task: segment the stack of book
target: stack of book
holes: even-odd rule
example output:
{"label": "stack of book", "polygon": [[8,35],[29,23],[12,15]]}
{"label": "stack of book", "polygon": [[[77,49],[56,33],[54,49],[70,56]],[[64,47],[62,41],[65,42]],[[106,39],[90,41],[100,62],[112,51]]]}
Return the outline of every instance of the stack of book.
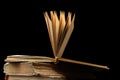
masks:
{"label": "stack of book", "polygon": [[60,17],[58,17],[56,11],[51,11],[50,14],[50,18],[47,12],[44,13],[45,20],[47,25],[48,32],[51,44],[54,56],[54,58],[47,57],[41,56],[20,55],[9,55],[5,60],[6,62],[4,66],[4,72],[6,76],[5,79],[8,80],[65,80],[88,79],[92,79],[96,77],[90,72],[89,73],[89,69],[85,68],[85,66],[89,66],[97,68],[108,69],[109,69],[107,66],[99,65],[85,62],[81,61],[77,61],[69,59],[63,58],[62,57],[63,54],[66,46],[68,42],[73,31],[74,27],[75,13],[72,18],[72,14],[73,13],[69,12],[68,13],[67,19],[66,19],[64,11],[60,11]]}
{"label": "stack of book", "polygon": [[38,56],[21,55],[10,55],[12,56],[7,56],[7,58],[5,60],[6,62],[4,66],[4,72],[6,76],[6,80],[64,80],[65,76],[64,78],[63,74],[60,73],[53,69],[57,69],[56,66],[55,66],[51,63],[49,63],[53,61],[51,60],[54,60],[48,57]]}
{"label": "stack of book", "polygon": [[85,68],[85,66],[83,66],[76,64],[69,63],[63,62],[59,62],[59,64],[56,64],[52,63],[54,59],[49,57],[39,56],[22,55],[9,55],[11,56],[7,56],[6,60],[5,58],[6,63],[4,65],[5,80],[66,80],[83,79],[95,79],[95,77],[93,73],[91,73],[89,69]]}

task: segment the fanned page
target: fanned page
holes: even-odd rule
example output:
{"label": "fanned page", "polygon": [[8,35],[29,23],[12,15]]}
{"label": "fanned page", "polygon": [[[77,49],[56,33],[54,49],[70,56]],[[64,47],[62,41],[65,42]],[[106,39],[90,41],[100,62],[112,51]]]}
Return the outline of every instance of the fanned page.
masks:
{"label": "fanned page", "polygon": [[44,15],[47,27],[49,36],[51,42],[52,48],[54,55],[55,56],[56,56],[56,52],[54,39],[53,32],[53,28],[52,23],[49,17],[47,12],[45,12]]}
{"label": "fanned page", "polygon": [[65,49],[66,46],[69,40],[74,28],[75,14],[74,14],[72,18],[72,13],[70,12],[68,12],[67,19],[65,19],[66,17],[65,18],[65,13],[64,11],[60,11],[60,17],[58,17],[56,12],[54,11],[50,11],[50,18],[47,12],[44,13],[44,15],[47,27],[50,40],[52,46],[53,54],[54,52],[55,61],[53,62],[57,62],[57,60],[68,62],[73,63],[84,65],[89,66],[100,68],[105,69],[110,69],[106,66],[100,65],[84,62],[82,61],[78,61],[62,58],[61,58]]}
{"label": "fanned page", "polygon": [[61,55],[62,57],[64,51],[69,39],[74,28],[74,26],[75,14],[73,17],[72,22],[71,19],[72,14],[69,12],[68,13],[67,19],[65,19],[65,13],[64,11],[60,11],[60,16],[58,19],[57,13],[54,11],[50,11],[50,18],[47,12],[44,13],[45,20],[46,22],[49,35],[53,51],[55,57],[60,58],[61,58]]}

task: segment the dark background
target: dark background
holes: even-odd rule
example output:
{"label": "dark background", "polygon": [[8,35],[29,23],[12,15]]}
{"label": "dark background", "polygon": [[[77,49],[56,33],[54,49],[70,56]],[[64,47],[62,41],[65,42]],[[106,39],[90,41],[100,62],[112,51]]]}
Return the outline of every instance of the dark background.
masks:
{"label": "dark background", "polygon": [[[0,70],[1,74],[0,76],[2,80],[4,78],[3,69],[4,59],[5,59],[7,55],[19,54],[24,55],[29,55],[48,56],[53,57],[52,49],[51,46],[47,30],[46,24],[44,19],[43,12],[52,10],[56,10],[59,13],[60,10],[67,12],[69,11],[76,14],[75,23],[75,27],[68,44],[65,50],[63,57],[71,59],[85,61],[99,64],[109,66],[111,69],[112,67],[111,57],[112,59],[113,54],[110,53],[113,51],[113,47],[112,36],[113,36],[112,31],[113,33],[111,26],[113,25],[112,20],[111,12],[112,6],[108,3],[110,2],[104,2],[88,1],[84,2],[77,0],[32,0],[27,2],[23,1],[9,1],[3,2],[3,5],[1,10],[2,14],[2,21],[2,25],[0,31],[0,40],[1,38],[0,44],[1,48],[0,49]],[[108,77],[110,76],[105,74],[111,74],[107,72],[105,72],[104,77],[106,76]],[[102,76],[103,78],[103,74],[102,72]]]}

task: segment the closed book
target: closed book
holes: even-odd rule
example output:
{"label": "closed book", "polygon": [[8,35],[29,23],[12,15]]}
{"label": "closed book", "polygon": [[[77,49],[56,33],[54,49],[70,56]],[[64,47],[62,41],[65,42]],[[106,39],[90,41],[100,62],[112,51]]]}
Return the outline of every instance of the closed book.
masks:
{"label": "closed book", "polygon": [[43,76],[50,76],[54,77],[55,76],[59,76],[63,77],[63,75],[56,70],[58,69],[56,65],[51,63],[38,63],[24,62],[12,62],[10,63],[6,63],[4,66],[4,73],[7,75],[17,75],[22,76],[20,75],[25,76],[34,76],[38,75]]}
{"label": "closed book", "polygon": [[[10,63],[6,63],[4,66],[4,71],[5,75],[8,75],[9,76],[8,79],[9,80],[11,80],[11,78],[14,78],[17,80],[20,80],[15,78],[19,78],[22,77],[28,78],[32,77],[35,78],[33,77],[37,78],[34,80],[37,80],[39,77],[44,78],[43,80],[45,79],[48,80],[47,78],[49,78],[53,80],[65,80],[63,79],[67,80],[82,79],[95,79],[96,77],[92,71],[88,68],[84,66],[81,66],[77,64],[66,63],[64,62],[59,62],[59,64],[45,63],[33,63],[29,62],[31,63],[27,62],[12,62]],[[10,76],[10,79],[9,78]]]}

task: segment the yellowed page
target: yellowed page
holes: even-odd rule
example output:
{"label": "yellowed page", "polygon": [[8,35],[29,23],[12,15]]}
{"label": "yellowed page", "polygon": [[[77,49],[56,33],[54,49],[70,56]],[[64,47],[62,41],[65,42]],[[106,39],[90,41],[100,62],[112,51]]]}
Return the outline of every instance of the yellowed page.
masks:
{"label": "yellowed page", "polygon": [[59,36],[59,20],[56,12],[54,12],[55,22],[54,20],[55,24],[56,29],[55,27],[56,30],[55,31],[55,35],[56,47],[56,54],[57,52],[58,46],[59,38],[58,40]]}
{"label": "yellowed page", "polygon": [[58,52],[62,42],[63,32],[66,24],[65,17],[65,12],[61,11],[60,10],[60,15],[59,28],[59,32],[58,36],[59,34],[58,38],[59,42],[58,41],[58,45],[57,54]]}
{"label": "yellowed page", "polygon": [[56,34],[56,20],[55,13],[52,11],[50,11],[51,19],[52,23],[53,35],[54,42],[55,54],[55,58],[57,54],[57,47]]}
{"label": "yellowed page", "polygon": [[68,31],[67,31],[64,39],[61,46],[60,47],[59,52],[58,50],[57,57],[60,58],[61,57],[64,51],[70,37],[74,28],[74,24],[75,16],[74,14],[71,25],[69,26]]}
{"label": "yellowed page", "polygon": [[53,30],[52,23],[46,11],[44,14],[44,15],[46,22],[49,35],[49,36],[51,43],[53,51],[54,57],[56,57],[56,56],[55,43],[53,34]]}

